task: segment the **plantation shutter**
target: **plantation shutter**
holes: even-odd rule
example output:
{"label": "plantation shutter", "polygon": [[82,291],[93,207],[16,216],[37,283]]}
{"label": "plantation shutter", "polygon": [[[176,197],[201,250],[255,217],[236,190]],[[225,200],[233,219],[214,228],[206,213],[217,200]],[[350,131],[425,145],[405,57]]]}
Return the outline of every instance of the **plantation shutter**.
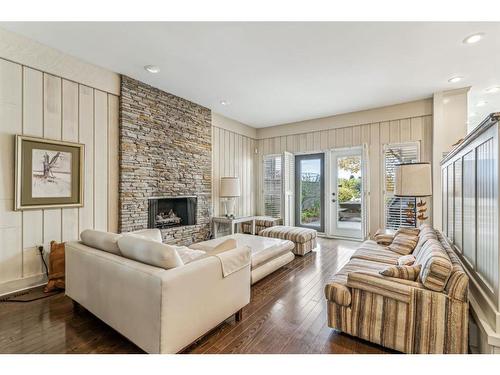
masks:
{"label": "plantation shutter", "polygon": [[282,155],[268,155],[264,156],[263,165],[263,193],[264,213],[265,215],[277,218],[281,218],[282,194]]}
{"label": "plantation shutter", "polygon": [[295,158],[293,154],[289,152],[283,152],[283,160],[284,170],[283,174],[284,178],[283,183],[283,198],[284,200],[283,225],[290,226],[294,226],[295,198]]}
{"label": "plantation shutter", "polygon": [[[416,227],[416,198],[410,197],[394,197],[395,166],[402,163],[419,162],[419,144],[414,142],[410,143],[396,144],[389,144],[384,146],[384,183],[385,225],[385,229],[397,229],[400,227]],[[408,213],[409,205],[413,205],[413,219]]]}

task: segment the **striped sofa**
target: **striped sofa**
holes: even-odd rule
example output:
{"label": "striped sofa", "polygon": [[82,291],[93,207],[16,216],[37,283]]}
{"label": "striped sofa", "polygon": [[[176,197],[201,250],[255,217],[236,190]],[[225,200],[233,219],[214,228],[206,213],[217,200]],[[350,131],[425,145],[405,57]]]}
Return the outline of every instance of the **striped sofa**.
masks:
{"label": "striped sofa", "polygon": [[398,264],[400,255],[371,240],[365,241],[356,251],[346,265],[332,277],[325,287],[325,294],[327,301],[328,323],[330,327],[374,343],[406,353],[468,353],[468,278],[455,254],[445,238],[438,232],[426,225],[420,228],[417,245],[412,253],[415,257],[415,265],[421,265],[421,270],[417,281],[382,276],[380,272],[389,266]]}

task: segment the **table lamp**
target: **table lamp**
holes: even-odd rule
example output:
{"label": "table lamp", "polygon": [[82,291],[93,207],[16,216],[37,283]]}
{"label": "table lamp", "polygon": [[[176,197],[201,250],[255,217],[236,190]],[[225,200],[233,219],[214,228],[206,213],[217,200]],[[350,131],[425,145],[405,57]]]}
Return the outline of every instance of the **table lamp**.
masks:
{"label": "table lamp", "polygon": [[224,204],[225,212],[225,216],[229,218],[234,218],[234,208],[235,198],[240,196],[240,179],[237,177],[222,177],[220,181],[220,197],[225,198]]}

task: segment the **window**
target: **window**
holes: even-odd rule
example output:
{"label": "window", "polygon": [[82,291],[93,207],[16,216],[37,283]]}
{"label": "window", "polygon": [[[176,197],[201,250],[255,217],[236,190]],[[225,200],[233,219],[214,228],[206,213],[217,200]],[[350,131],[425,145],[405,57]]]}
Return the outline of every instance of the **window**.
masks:
{"label": "window", "polygon": [[384,194],[383,198],[385,206],[385,229],[396,229],[400,227],[416,227],[416,198],[410,197],[394,197],[395,166],[402,163],[419,162],[419,143],[411,142],[413,143],[393,144],[384,145],[384,153],[383,157],[384,163],[384,186],[383,190]]}
{"label": "window", "polygon": [[281,218],[282,192],[282,155],[268,155],[264,156],[263,169],[263,195],[264,211],[265,215],[277,218]]}

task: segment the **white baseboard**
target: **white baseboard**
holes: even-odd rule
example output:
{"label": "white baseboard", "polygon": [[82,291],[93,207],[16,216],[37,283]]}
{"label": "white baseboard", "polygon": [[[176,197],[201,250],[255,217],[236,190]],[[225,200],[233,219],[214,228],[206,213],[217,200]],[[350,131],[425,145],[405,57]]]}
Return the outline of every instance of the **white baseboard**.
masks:
{"label": "white baseboard", "polygon": [[45,274],[36,275],[21,279],[14,280],[4,283],[0,284],[0,296],[14,293],[31,288],[38,286],[43,285],[47,283],[47,278]]}

